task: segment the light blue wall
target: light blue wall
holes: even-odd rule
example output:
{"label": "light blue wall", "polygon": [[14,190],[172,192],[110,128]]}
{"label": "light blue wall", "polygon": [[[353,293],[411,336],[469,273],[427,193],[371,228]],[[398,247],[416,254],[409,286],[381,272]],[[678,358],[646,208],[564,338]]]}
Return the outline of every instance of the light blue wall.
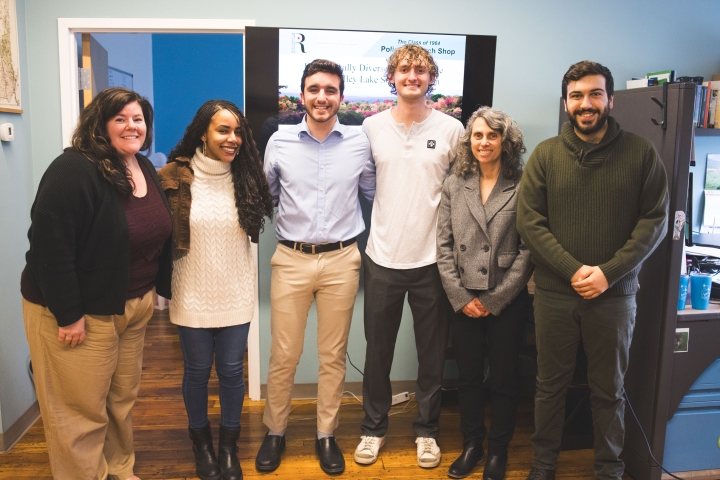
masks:
{"label": "light blue wall", "polygon": [[0,433],[7,431],[35,401],[35,394],[27,372],[28,348],[25,340],[19,286],[20,275],[24,265],[24,255],[27,249],[27,231],[30,221],[29,211],[34,194],[30,129],[31,106],[28,84],[28,70],[25,34],[25,0],[16,0],[17,11],[21,83],[21,104],[25,114],[0,113],[0,123],[11,122],[15,128],[15,139],[11,142],[1,142],[0,149],[0,246],[0,326]]}
{"label": "light blue wall", "polygon": [[[101,33],[92,35],[108,53],[108,66],[124,71],[133,75],[133,90],[144,97],[154,106],[153,77],[152,34],[114,33]],[[146,154],[154,152],[155,140]]]}
{"label": "light blue wall", "polygon": [[133,74],[133,90],[148,99],[150,103],[154,105],[153,78],[152,39],[152,34],[114,33],[99,33],[92,36],[108,51],[108,66]]}
{"label": "light blue wall", "polygon": [[198,108],[208,100],[219,99],[231,101],[244,111],[243,60],[243,36],[235,34],[207,34],[203,35],[181,34],[153,34],[153,69],[154,73],[156,150],[168,155],[182,137]]}
{"label": "light blue wall", "polygon": [[[357,2],[322,2],[317,0],[260,2],[253,0],[206,0],[202,2],[186,0],[126,0],[120,10],[115,3],[90,0],[34,0],[27,3],[28,60],[30,76],[33,161],[35,185],[51,160],[59,153],[61,145],[57,32],[57,17],[112,17],[233,18],[254,19],[259,26],[365,29],[377,30],[494,35],[498,36],[494,105],[512,115],[525,131],[529,152],[539,141],[556,134],[561,77],[569,65],[579,60],[590,59],[606,64],[613,72],[619,87],[626,79],[652,71],[673,68],[681,75],[709,75],[720,70],[720,58],[714,45],[720,45],[720,3],[714,0],[699,0],[686,4],[672,0],[609,0],[603,3],[575,0],[494,2],[483,0],[422,1],[411,4],[378,0],[366,0],[359,8]],[[398,342],[393,379],[415,378],[413,337],[409,325],[405,323]],[[362,368],[364,347],[361,320],[355,317],[349,351],[355,364]],[[315,382],[316,361],[308,339],[306,355],[296,378],[301,382]],[[209,76],[223,65],[197,63]],[[261,325],[262,339],[267,342],[268,325]],[[359,380],[359,375],[349,368],[348,380]]]}

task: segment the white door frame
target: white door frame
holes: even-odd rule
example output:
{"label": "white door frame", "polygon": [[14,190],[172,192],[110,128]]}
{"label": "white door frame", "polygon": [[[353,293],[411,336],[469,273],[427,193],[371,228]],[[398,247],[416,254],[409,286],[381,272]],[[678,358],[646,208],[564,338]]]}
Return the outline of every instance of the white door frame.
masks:
{"label": "white door frame", "polygon": [[[58,18],[59,65],[61,104],[61,120],[63,148],[68,147],[79,115],[79,102],[77,44],[74,34],[79,33],[245,33],[245,26],[255,26],[255,20],[239,19],[196,19],[136,18]],[[248,337],[248,393],[251,400],[260,400],[260,376],[258,287],[256,282],[255,288],[256,294],[255,311]],[[257,246],[252,244],[254,258],[257,259]]]}

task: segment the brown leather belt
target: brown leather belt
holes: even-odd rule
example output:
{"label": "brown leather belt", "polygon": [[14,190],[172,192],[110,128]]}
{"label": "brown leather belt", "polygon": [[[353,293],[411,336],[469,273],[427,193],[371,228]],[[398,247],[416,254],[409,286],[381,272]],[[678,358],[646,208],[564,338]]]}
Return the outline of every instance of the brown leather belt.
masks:
{"label": "brown leather belt", "polygon": [[280,240],[279,243],[292,249],[307,254],[318,254],[337,250],[353,244],[356,242],[356,237],[348,240],[339,242],[324,244],[313,244],[297,242],[285,240]]}

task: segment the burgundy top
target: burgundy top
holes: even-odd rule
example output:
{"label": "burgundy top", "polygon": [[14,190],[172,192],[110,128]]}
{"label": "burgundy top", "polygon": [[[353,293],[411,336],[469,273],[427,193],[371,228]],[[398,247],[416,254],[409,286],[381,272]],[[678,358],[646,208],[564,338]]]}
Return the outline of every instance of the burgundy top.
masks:
{"label": "burgundy top", "polygon": [[158,259],[162,251],[165,242],[172,232],[172,223],[170,215],[158,191],[152,178],[141,163],[139,163],[147,185],[147,192],[145,196],[140,198],[132,195],[122,201],[125,212],[129,230],[129,242],[130,258],[127,299],[141,297],[153,288],[155,279],[159,269]]}
{"label": "burgundy top", "polygon": [[[129,229],[129,242],[130,258],[127,299],[141,297],[153,288],[159,268],[158,259],[161,253],[165,242],[172,232],[172,224],[170,215],[156,187],[155,183],[143,164],[138,162],[142,171],[147,185],[147,193],[142,199],[132,195],[128,198],[122,201]],[[37,288],[37,284],[28,279],[24,270],[21,277],[21,293],[26,300],[42,306],[46,306],[42,292]]]}

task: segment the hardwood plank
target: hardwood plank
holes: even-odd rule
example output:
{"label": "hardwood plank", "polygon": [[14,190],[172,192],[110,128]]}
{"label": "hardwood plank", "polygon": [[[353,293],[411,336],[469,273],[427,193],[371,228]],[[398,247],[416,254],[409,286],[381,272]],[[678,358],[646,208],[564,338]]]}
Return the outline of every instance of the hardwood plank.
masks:
{"label": "hardwood plank", "polygon": [[[194,479],[194,463],[181,389],[183,368],[181,352],[175,326],[170,323],[166,311],[157,311],[148,326],[144,353],[143,376],[138,400],[133,411],[135,430],[136,474],[143,479]],[[346,398],[341,409],[341,420],[336,435],[346,460],[346,470],[342,477],[352,479],[445,479],[450,465],[463,449],[459,430],[459,414],[457,406],[443,407],[439,443],[443,454],[440,466],[433,469],[421,469],[416,465],[414,437],[411,426],[417,412],[414,402],[393,407],[389,433],[378,461],[370,466],[357,466],[352,457],[360,436],[360,424],[363,414],[362,408],[354,398]],[[307,400],[294,401],[287,433],[287,446],[282,465],[274,473],[262,474],[254,469],[254,458],[267,429],[262,422],[263,402],[253,402],[246,398],[243,408],[239,457],[246,479],[268,478],[292,480],[312,480],[329,477],[320,470],[314,449],[315,423],[315,402]],[[41,418],[29,430],[9,453],[0,455],[0,479],[51,479]],[[531,396],[523,399],[519,408],[516,432],[510,447],[507,480],[524,480],[530,468],[532,450],[529,441],[533,428],[533,405]],[[562,451],[559,461],[557,479],[593,479],[592,450]],[[210,383],[209,411],[216,439],[220,413],[217,378],[214,371]],[[478,467],[469,478],[482,478],[482,467]]]}

